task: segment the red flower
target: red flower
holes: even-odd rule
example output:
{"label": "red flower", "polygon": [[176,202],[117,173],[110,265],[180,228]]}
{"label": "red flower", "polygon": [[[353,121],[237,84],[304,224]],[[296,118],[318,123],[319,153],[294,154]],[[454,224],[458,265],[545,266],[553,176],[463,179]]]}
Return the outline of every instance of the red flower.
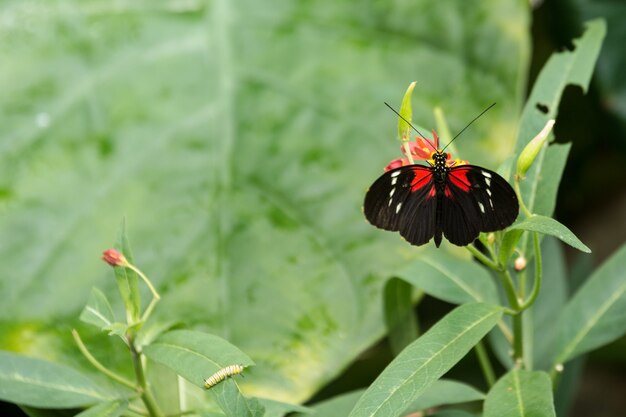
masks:
{"label": "red flower", "polygon": [[104,251],[101,259],[107,263],[112,266],[124,266],[128,265],[128,262],[122,253],[121,253],[115,249],[109,249]]}
{"label": "red flower", "polygon": [[391,161],[390,162],[384,169],[385,172],[404,166],[411,164],[407,158],[401,158],[399,159],[395,159]]}
{"label": "red flower", "polygon": [[[432,156],[439,148],[439,141],[438,136],[434,130],[432,130],[433,140],[432,140],[417,136],[414,142],[409,142],[408,145],[409,151],[413,161],[427,160],[432,165],[433,163]],[[385,172],[403,166],[411,164],[407,158],[393,159],[385,168]],[[467,161],[458,159],[453,160],[451,154],[446,153],[448,167],[467,164]],[[402,152],[408,157],[405,146],[401,146]]]}

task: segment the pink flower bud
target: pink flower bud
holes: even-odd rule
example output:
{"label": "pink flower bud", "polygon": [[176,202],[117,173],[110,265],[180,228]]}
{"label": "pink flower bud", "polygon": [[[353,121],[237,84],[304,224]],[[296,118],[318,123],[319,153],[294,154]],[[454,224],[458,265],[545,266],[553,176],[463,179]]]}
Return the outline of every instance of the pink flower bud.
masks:
{"label": "pink flower bud", "polygon": [[115,249],[109,249],[104,251],[102,255],[101,259],[107,263],[112,266],[124,266],[128,265],[128,262],[122,253],[121,253]]}

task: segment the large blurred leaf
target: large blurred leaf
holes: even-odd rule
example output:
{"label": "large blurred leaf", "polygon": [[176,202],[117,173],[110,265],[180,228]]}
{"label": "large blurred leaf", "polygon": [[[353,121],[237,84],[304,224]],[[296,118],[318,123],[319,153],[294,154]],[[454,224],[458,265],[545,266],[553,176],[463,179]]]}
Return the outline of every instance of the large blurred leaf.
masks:
{"label": "large blurred leaf", "polygon": [[[108,2],[92,0],[12,1],[0,5],[0,61],[0,196],[2,215],[0,219],[0,319],[63,328],[81,309],[95,284],[113,301],[117,292],[110,269],[97,258],[113,242],[120,219],[126,217],[138,264],[154,281],[163,297],[155,313],[168,320],[181,319],[222,335],[253,357],[258,366],[243,388],[255,395],[293,402],[305,399],[383,333],[380,296],[384,277],[419,254],[395,236],[375,230],[363,221],[360,209],[364,191],[391,158],[399,157],[395,116],[382,105],[385,100],[397,106],[409,82],[417,79],[413,103],[414,121],[434,128],[433,105],[441,105],[454,133],[490,102],[499,102],[487,121],[476,124],[458,141],[462,158],[493,166],[511,149],[528,63],[528,4],[518,0],[480,2],[468,8],[464,0],[445,2],[422,1],[370,2],[357,6],[349,1],[151,0]],[[10,345],[41,356],[54,357],[70,351],[69,336],[59,349],[13,330],[0,340],[0,346]],[[108,356],[113,367],[128,363],[127,357]]]}
{"label": "large blurred leaf", "polygon": [[54,408],[70,408],[94,403],[113,398],[111,394],[103,391],[88,378],[84,375],[71,368],[58,364],[14,354],[9,352],[0,351],[0,399],[33,407]]}
{"label": "large blurred leaf", "polygon": [[600,266],[576,293],[561,312],[555,327],[558,331],[558,338],[553,350],[553,365],[562,364],[575,357],[612,341],[626,333],[626,272],[624,266],[626,262],[626,245],[623,245],[619,250]]}

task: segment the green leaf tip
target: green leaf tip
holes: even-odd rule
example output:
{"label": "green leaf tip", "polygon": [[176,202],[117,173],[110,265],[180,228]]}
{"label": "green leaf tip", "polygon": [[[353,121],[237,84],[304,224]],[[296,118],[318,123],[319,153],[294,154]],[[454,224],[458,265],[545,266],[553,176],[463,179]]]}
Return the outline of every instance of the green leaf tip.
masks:
{"label": "green leaf tip", "polygon": [[565,226],[556,220],[549,217],[538,215],[533,215],[533,216],[511,226],[511,229],[515,229],[538,232],[544,234],[553,236],[576,249],[586,253],[591,253],[591,249],[588,247]]}
{"label": "green leaf tip", "polygon": [[411,101],[413,90],[417,82],[413,81],[408,87],[403,98],[399,112],[400,116],[398,119],[398,133],[400,140],[404,143],[410,141],[410,135],[411,127],[407,121],[412,122],[412,108]]}

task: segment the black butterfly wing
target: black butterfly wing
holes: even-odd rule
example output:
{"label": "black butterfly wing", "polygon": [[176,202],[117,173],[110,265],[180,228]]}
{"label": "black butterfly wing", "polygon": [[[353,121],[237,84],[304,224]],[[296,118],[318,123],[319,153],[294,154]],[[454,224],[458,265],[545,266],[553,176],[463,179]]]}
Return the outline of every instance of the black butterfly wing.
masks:
{"label": "black butterfly wing", "polygon": [[446,185],[442,221],[442,227],[446,238],[455,244],[463,246],[469,244],[477,237],[479,232],[489,232],[503,229],[512,224],[518,215],[519,205],[515,192],[508,182],[497,173],[481,167],[470,165],[464,165],[450,169]]}
{"label": "black butterfly wing", "polygon": [[366,219],[373,225],[382,229],[399,232],[407,241],[414,245],[421,245],[427,243],[435,233],[435,227],[437,200],[433,176],[431,168],[420,165],[409,165],[386,172],[373,183],[365,197],[363,208]]}

